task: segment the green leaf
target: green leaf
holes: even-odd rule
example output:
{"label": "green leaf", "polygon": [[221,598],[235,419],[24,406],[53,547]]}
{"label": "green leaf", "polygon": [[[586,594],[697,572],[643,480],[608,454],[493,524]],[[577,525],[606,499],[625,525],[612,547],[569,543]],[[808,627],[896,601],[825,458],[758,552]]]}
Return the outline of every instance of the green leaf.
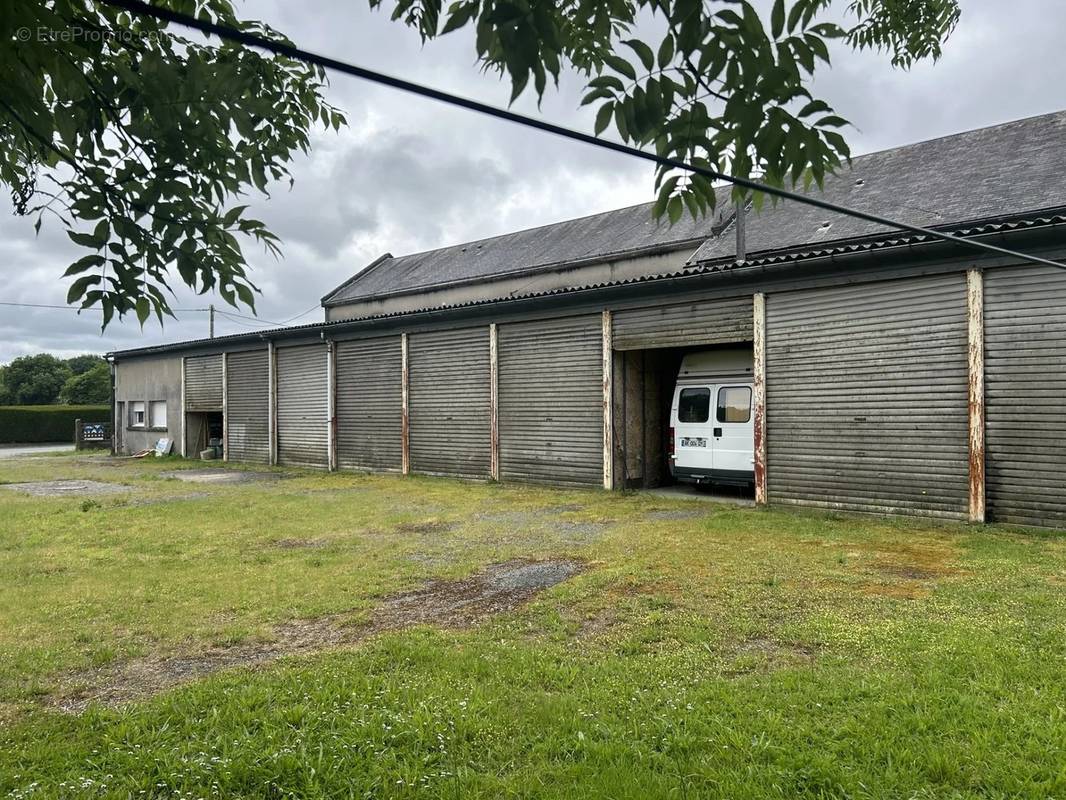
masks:
{"label": "green leaf", "polygon": [[615,89],[618,91],[624,91],[625,86],[621,80],[615,75],[602,75],[594,78],[588,82],[589,88],[605,89]]}
{"label": "green leaf", "polygon": [[785,24],[785,0],[774,0],[771,16],[771,32],[772,38],[776,40],[780,38],[783,32]]}
{"label": "green leaf", "polygon": [[90,234],[80,233],[69,229],[67,232],[69,238],[76,244],[87,247],[98,249],[101,245],[95,237]]}
{"label": "green leaf", "polygon": [[822,118],[816,122],[816,127],[843,127],[850,124],[847,120],[839,116],[831,115]]}
{"label": "green leaf", "polygon": [[78,279],[72,283],[68,291],[66,302],[70,304],[77,302],[91,285],[95,285],[101,282],[100,276],[96,275],[89,275]]}
{"label": "green leaf", "polygon": [[636,80],[636,72],[632,65],[622,57],[609,53],[604,56],[604,62],[614,71],[623,75],[631,80]]}
{"label": "green leaf", "polygon": [[621,42],[634,51],[647,71],[653,70],[655,66],[655,56],[649,46],[643,41],[636,39],[631,39]]}
{"label": "green leaf", "polygon": [[676,224],[680,219],[684,212],[683,203],[679,195],[675,195],[669,199],[667,206],[667,214],[671,225]]}
{"label": "green leaf", "polygon": [[470,2],[468,3],[453,3],[449,10],[449,16],[441,32],[443,34],[450,33],[463,27],[469,23],[474,17],[478,10],[478,2]]}
{"label": "green leaf", "polygon": [[595,89],[584,96],[581,101],[580,105],[583,106],[588,105],[599,99],[614,99],[615,96],[613,92],[605,88],[598,89]]}
{"label": "green leaf", "polygon": [[797,116],[800,118],[804,118],[816,113],[821,113],[833,111],[828,104],[821,100],[813,100],[803,107],[799,112]]}
{"label": "green leaf", "polygon": [[142,327],[149,316],[151,312],[150,300],[146,296],[142,296],[137,298],[135,305],[135,311],[138,321]]}
{"label": "green leaf", "polygon": [[675,52],[675,45],[674,38],[671,34],[667,34],[662,41],[659,48],[657,57],[659,68],[664,69],[672,63]]}
{"label": "green leaf", "polygon": [[91,254],[83,257],[68,267],[63,276],[68,277],[94,268],[103,266],[105,262],[104,258],[97,254]]}
{"label": "green leaf", "polygon": [[600,107],[596,116],[594,128],[594,133],[597,137],[607,128],[611,121],[614,112],[615,102],[605,102]]}

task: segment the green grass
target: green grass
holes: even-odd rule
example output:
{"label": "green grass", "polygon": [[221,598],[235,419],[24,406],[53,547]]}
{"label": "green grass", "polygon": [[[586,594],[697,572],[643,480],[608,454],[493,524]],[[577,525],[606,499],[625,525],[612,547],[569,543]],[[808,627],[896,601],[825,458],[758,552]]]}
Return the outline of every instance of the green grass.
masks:
{"label": "green grass", "polygon": [[[158,475],[184,462],[128,462],[116,467],[68,457],[0,462],[0,482],[83,477],[128,485],[121,496],[41,499],[0,490],[0,797],[46,797],[815,798],[1066,797],[1066,538],[1053,533],[728,507],[651,497],[355,474],[296,473],[277,482],[230,486],[181,483]],[[270,641],[276,624],[333,615],[358,626],[386,596],[434,577],[463,577],[494,561],[551,556],[579,557],[589,569],[524,606],[467,630],[418,629],[384,633],[345,649],[293,656],[260,667],[231,669],[119,708],[94,705],[80,715],[56,711],[53,700],[72,684],[128,660]],[[690,509],[707,512],[695,518],[663,518]],[[422,523],[439,523],[434,533],[409,532]]]}

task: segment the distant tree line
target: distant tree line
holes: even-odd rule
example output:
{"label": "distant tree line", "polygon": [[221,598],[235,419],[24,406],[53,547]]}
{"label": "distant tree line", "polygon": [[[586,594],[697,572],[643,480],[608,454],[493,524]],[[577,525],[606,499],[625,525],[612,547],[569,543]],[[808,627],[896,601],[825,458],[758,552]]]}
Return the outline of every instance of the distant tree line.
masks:
{"label": "distant tree line", "polygon": [[109,402],[111,390],[109,365],[101,356],[88,354],[62,359],[50,354],[39,354],[16,358],[9,364],[0,366],[0,405],[41,405],[62,404],[79,405],[103,404]]}

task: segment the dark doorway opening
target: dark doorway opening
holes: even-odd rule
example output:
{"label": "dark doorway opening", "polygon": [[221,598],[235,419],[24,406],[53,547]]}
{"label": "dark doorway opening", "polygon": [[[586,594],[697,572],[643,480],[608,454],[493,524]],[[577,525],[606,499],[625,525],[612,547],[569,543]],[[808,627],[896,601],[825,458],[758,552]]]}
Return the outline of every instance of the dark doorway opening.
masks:
{"label": "dark doorway opening", "polygon": [[186,454],[188,458],[197,459],[202,458],[201,453],[209,449],[213,450],[212,457],[217,458],[222,458],[222,448],[224,420],[222,411],[210,411],[208,412],[190,412],[186,414],[185,434],[186,440]]}
{"label": "dark doorway opening", "polygon": [[[671,407],[680,367],[684,356],[691,352],[732,349],[746,342],[728,344],[617,351],[613,355],[614,486],[619,489],[651,489],[677,485],[669,469]],[[749,486],[715,486],[710,489],[746,497],[754,495]]]}

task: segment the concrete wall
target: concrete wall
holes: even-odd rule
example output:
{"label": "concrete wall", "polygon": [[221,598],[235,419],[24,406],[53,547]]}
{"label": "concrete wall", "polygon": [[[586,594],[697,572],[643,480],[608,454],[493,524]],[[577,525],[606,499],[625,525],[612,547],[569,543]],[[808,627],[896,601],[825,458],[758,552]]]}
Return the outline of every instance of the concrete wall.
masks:
{"label": "concrete wall", "polygon": [[[153,447],[158,439],[166,437],[174,441],[174,453],[180,452],[180,444],[184,431],[181,416],[182,362],[181,357],[169,357],[143,358],[116,361],[115,403],[125,403],[123,419],[116,420],[119,452],[129,454]],[[147,414],[148,403],[161,400],[167,402],[167,428],[129,428],[129,403],[133,401],[145,401]]]}
{"label": "concrete wall", "polygon": [[357,302],[324,309],[326,322],[363,317],[371,315],[396,313],[455,305],[564,288],[572,288],[675,271],[682,267],[696,249],[690,248],[676,251],[522,275],[464,285]]}

